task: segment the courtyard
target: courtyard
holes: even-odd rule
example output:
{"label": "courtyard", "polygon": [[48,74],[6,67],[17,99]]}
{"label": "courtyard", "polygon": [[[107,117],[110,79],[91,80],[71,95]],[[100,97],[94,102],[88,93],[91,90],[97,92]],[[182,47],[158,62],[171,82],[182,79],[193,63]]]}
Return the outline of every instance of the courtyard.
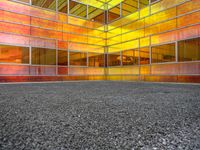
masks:
{"label": "courtyard", "polygon": [[130,82],[98,81],[76,81],[78,82],[44,83],[8,84],[0,84],[0,150],[19,150],[42,149],[53,150],[76,149],[91,150],[95,149],[100,150],[107,149],[142,149],[146,150],[150,149],[200,149],[200,85],[182,84],[158,83]]}

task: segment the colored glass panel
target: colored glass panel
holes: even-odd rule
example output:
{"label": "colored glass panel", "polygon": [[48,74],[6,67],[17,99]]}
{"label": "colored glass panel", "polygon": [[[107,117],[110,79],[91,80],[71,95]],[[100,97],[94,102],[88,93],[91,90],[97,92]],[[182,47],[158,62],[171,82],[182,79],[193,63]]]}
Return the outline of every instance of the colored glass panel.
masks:
{"label": "colored glass panel", "polygon": [[56,50],[52,49],[39,48],[33,47],[32,48],[32,64],[37,65],[56,65]]}
{"label": "colored glass panel", "polygon": [[185,40],[178,42],[178,59],[180,62],[185,61],[195,61],[200,60],[200,38],[197,38],[193,39]]}
{"label": "colored glass panel", "polygon": [[152,63],[159,63],[170,62],[174,62],[175,60],[175,43],[171,43],[173,44],[168,44],[156,46],[154,46],[151,48],[152,56]]}
{"label": "colored glass panel", "polygon": [[0,45],[0,63],[10,63],[25,64],[29,64],[29,48],[27,47],[14,46],[4,45]]}

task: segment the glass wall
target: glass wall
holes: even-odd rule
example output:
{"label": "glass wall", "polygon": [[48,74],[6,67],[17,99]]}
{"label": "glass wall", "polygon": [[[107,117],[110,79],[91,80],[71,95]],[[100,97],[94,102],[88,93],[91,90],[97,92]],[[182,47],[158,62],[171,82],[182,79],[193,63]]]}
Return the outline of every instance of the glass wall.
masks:
{"label": "glass wall", "polygon": [[178,43],[178,59],[180,62],[189,61],[196,61],[200,60],[200,38],[193,38],[195,39],[191,39],[180,41]]}
{"label": "glass wall", "polygon": [[125,75],[133,79],[133,76],[140,76],[140,79],[149,80],[155,76],[159,76],[159,79],[155,78],[155,80],[161,80],[160,74],[165,76],[172,75],[178,78],[183,75],[199,75],[200,62],[199,49],[200,26],[199,22],[200,10],[200,0],[192,0],[188,1],[182,0],[171,1],[167,0],[131,0],[117,1],[113,0],[103,3],[103,1],[67,0],[15,0],[13,1],[0,1],[0,74],[3,76],[7,71],[9,75],[24,75],[35,76],[39,75],[50,76],[80,76],[94,76],[98,75],[107,76],[111,80],[113,75],[119,75],[118,79],[126,79]]}
{"label": "glass wall", "polygon": [[139,59],[139,53],[138,49],[133,49],[135,50],[127,50],[122,52],[122,63],[124,66],[129,65],[138,65]]}
{"label": "glass wall", "polygon": [[29,64],[29,48],[27,47],[14,46],[4,45],[0,45],[0,63],[10,63],[25,64]]}
{"label": "glass wall", "polygon": [[152,58],[152,63],[156,63],[171,62],[175,62],[176,58],[175,56],[176,54],[175,47],[176,49],[175,43],[171,43],[171,44],[160,45],[158,46],[154,46],[151,48]]}
{"label": "glass wall", "polygon": [[108,56],[108,66],[120,66],[121,64],[121,53],[119,52],[115,53],[110,53]]}
{"label": "glass wall", "polygon": [[56,50],[54,49],[38,48],[32,47],[32,54],[31,52],[32,60],[32,64],[35,65],[56,65]]}
{"label": "glass wall", "polygon": [[104,67],[104,61],[105,57],[104,59],[104,54],[92,53],[88,53],[88,65],[91,67]]}
{"label": "glass wall", "polygon": [[58,50],[58,65],[61,66],[68,66],[68,51],[60,50]]}
{"label": "glass wall", "polygon": [[87,53],[83,52],[76,52],[70,51],[70,65],[75,66],[87,66]]}
{"label": "glass wall", "polygon": [[140,65],[150,64],[150,48],[148,47],[142,47],[144,48],[140,48],[140,53],[139,51],[140,57]]}

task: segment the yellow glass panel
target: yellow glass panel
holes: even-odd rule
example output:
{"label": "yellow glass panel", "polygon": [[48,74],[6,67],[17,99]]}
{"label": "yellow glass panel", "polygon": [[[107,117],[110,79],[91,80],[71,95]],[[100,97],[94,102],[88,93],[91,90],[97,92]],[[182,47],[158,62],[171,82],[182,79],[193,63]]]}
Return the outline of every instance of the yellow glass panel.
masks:
{"label": "yellow glass panel", "polygon": [[149,16],[150,12],[150,7],[148,6],[140,10],[140,18],[146,17]]}
{"label": "yellow glass panel", "polygon": [[146,26],[158,23],[159,22],[161,22],[167,20],[176,16],[176,8],[172,8],[168,9],[164,11],[157,13],[146,18],[145,19],[145,26]]}
{"label": "yellow glass panel", "polygon": [[146,37],[144,38],[140,38],[140,47],[149,46],[150,44],[150,37]]}

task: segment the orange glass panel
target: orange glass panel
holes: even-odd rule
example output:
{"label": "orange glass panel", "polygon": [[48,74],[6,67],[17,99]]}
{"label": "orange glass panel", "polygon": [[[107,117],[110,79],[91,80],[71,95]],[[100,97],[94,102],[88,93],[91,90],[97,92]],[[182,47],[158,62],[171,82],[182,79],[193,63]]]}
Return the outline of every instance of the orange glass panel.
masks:
{"label": "orange glass panel", "polygon": [[68,68],[66,67],[58,67],[58,75],[67,75],[68,73]]}
{"label": "orange glass panel", "polygon": [[31,34],[32,36],[43,37],[57,39],[62,40],[62,32],[55,31],[43,29],[39,28],[31,27]]}
{"label": "orange glass panel", "polygon": [[154,24],[167,20],[176,16],[176,8],[171,8],[166,10],[165,10],[161,12],[154,14],[146,18],[145,19],[145,26]]}
{"label": "orange glass panel", "polygon": [[200,63],[198,62],[192,62],[190,63],[181,63],[179,64],[180,70],[180,74],[184,75],[188,74],[195,75],[193,74],[198,75],[200,74],[200,68],[199,70],[200,66]]}
{"label": "orange glass panel", "polygon": [[151,74],[158,75],[174,75],[179,74],[179,68],[178,64],[158,64],[160,65],[156,64],[158,65],[152,65],[151,68]]}
{"label": "orange glass panel", "polygon": [[187,39],[188,38],[192,38],[200,36],[200,25],[196,25],[194,26],[193,26],[185,28],[178,30],[177,31],[177,40]]}
{"label": "orange glass panel", "polygon": [[86,74],[89,75],[104,75],[104,68],[87,68],[86,70]]}
{"label": "orange glass panel", "polygon": [[12,63],[25,64],[29,64],[29,48],[27,47],[12,46],[4,45],[0,45],[0,63]]}
{"label": "orange glass panel", "polygon": [[197,24],[195,23],[200,23],[200,11],[196,12],[180,17],[177,19],[178,27],[183,27],[188,25]]}
{"label": "orange glass panel", "polygon": [[72,33],[83,34],[87,35],[87,28],[73,25],[65,24],[63,24],[63,31],[66,32]]}
{"label": "orange glass panel", "polygon": [[23,15],[14,13],[1,10],[0,11],[0,21],[4,21],[17,23],[29,25],[30,23],[30,16]]}
{"label": "orange glass panel", "polygon": [[177,14],[179,15],[187,13],[191,11],[199,9],[200,3],[200,1],[198,0],[193,0],[186,2],[178,6],[177,7]]}
{"label": "orange glass panel", "polygon": [[13,65],[0,65],[0,74],[3,75],[29,75],[29,66],[25,66],[19,65],[21,66]]}
{"label": "orange glass panel", "polygon": [[56,48],[56,40],[49,39],[37,38],[39,37],[35,38],[37,37],[31,37],[30,40],[30,45],[34,47],[50,48]]}
{"label": "orange glass panel", "polygon": [[30,26],[26,26],[17,24],[13,24],[4,22],[0,22],[0,31],[3,32],[13,33],[17,34],[30,35]]}
{"label": "orange glass panel", "polygon": [[67,51],[68,47],[68,42],[62,41],[58,41],[58,48],[61,49],[66,49]]}
{"label": "orange glass panel", "polygon": [[67,18],[69,17],[65,14],[60,14],[59,12],[58,17],[58,21],[61,22],[65,23],[69,20]]}
{"label": "orange glass panel", "polygon": [[170,32],[169,32],[161,34],[155,35],[151,37],[151,44],[159,44],[163,43],[176,41],[177,37],[177,31],[172,31]]}
{"label": "orange glass panel", "polygon": [[40,8],[33,7],[26,5],[18,3],[14,3],[9,1],[2,1],[4,0],[0,1],[0,8],[7,11],[23,14],[33,16],[39,17],[52,20],[56,20],[57,18],[56,12],[45,10],[43,10]]}
{"label": "orange glass panel", "polygon": [[172,20],[162,23],[151,26],[146,28],[145,31],[145,36],[147,36],[158,33],[166,31],[172,30],[176,28],[176,20],[174,20],[176,19]]}
{"label": "orange glass panel", "polygon": [[30,75],[42,75],[51,76],[56,75],[56,67],[52,66],[30,66]]}
{"label": "orange glass panel", "polygon": [[58,22],[47,20],[42,19],[33,17],[31,17],[31,25],[34,26],[43,28],[57,30],[58,31],[62,31],[62,24]]}
{"label": "orange glass panel", "polygon": [[29,45],[29,37],[24,36],[14,35],[5,33],[1,33],[0,31],[0,43],[5,43],[14,45],[13,44],[25,45]]}

